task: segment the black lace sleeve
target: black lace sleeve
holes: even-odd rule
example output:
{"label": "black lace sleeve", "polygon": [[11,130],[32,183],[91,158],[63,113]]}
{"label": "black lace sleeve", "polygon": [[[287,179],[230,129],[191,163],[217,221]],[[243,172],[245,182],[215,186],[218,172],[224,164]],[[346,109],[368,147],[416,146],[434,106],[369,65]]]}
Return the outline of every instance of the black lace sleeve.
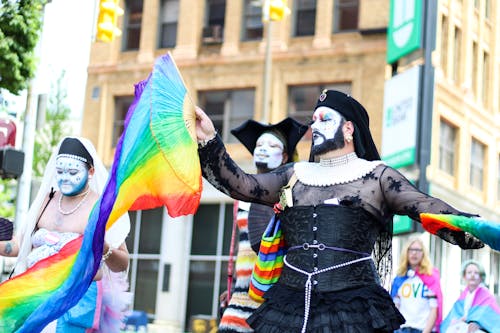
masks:
{"label": "black lace sleeve", "polygon": [[[420,191],[395,169],[386,166],[380,177],[380,182],[387,208],[394,213],[400,215],[406,215],[417,221],[420,221],[420,213],[449,214],[460,215],[469,217],[478,215],[466,213],[459,210],[439,199],[428,195]],[[462,248],[467,249],[473,249],[485,246],[481,241],[466,232],[447,229],[441,229],[437,236],[453,244],[458,245]]]}
{"label": "black lace sleeve", "polygon": [[220,137],[217,135],[215,139],[210,141],[203,147],[199,149],[199,154],[203,177],[208,181],[216,188],[234,199],[239,200],[263,204],[268,206],[272,206],[279,201],[279,189],[286,184],[290,176],[293,171],[292,164],[290,164],[280,167],[269,173],[259,174],[247,174],[233,161],[227,153]]}

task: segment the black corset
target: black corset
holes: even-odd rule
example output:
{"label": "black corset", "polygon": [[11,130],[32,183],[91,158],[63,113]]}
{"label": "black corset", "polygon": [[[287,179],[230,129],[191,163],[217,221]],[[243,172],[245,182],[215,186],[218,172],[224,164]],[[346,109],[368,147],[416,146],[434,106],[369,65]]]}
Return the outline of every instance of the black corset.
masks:
{"label": "black corset", "polygon": [[[338,205],[321,205],[317,206],[295,206],[287,209],[280,214],[281,224],[285,235],[286,243],[289,248],[286,259],[292,265],[309,273],[371,255],[378,232],[380,224],[374,217],[361,208],[354,208]],[[322,292],[339,290],[369,284],[378,283],[378,276],[372,260],[366,260],[315,275],[312,278],[313,289]],[[289,267],[284,268],[279,282],[291,287],[303,289],[307,279],[306,275],[295,271]]]}

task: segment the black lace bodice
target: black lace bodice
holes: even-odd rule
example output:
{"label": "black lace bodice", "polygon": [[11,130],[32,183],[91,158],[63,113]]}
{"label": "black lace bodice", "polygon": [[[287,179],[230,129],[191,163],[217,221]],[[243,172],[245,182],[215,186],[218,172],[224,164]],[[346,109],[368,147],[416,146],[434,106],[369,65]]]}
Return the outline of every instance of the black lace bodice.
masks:
{"label": "black lace bodice", "polygon": [[[361,209],[368,213],[378,224],[379,231],[388,228],[394,214],[405,215],[419,222],[419,213],[451,214],[473,216],[460,211],[441,200],[430,196],[420,191],[412,184],[398,171],[381,163],[371,171],[359,178],[348,182],[324,186],[315,186],[303,184],[299,179],[293,188],[293,206],[318,206],[324,204],[325,200],[336,198],[341,206]],[[290,163],[265,174],[248,174],[241,170],[228,155],[220,138],[218,136],[204,147],[199,150],[200,160],[204,177],[219,190],[235,199],[272,206],[279,201],[280,189],[287,184],[294,171],[294,164]],[[478,240],[465,232],[445,229],[440,231],[439,236],[450,243],[458,245],[463,248],[477,248],[484,245]],[[352,224],[352,233],[360,232],[356,226]]]}

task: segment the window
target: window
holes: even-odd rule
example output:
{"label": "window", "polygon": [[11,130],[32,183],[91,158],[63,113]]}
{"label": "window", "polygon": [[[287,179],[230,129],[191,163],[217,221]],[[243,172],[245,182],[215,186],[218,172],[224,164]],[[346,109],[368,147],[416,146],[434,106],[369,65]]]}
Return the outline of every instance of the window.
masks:
{"label": "window", "polygon": [[114,99],[115,108],[113,124],[112,139],[112,147],[116,147],[117,144],[120,137],[123,132],[126,115],[130,106],[134,100],[134,96],[119,96]]}
{"label": "window", "polygon": [[350,31],[357,30],[358,28],[359,0],[336,0],[334,7],[334,24],[333,31],[334,33]]}
{"label": "window", "polygon": [[195,316],[202,315],[216,318],[218,314],[219,295],[227,288],[227,263],[231,241],[233,218],[233,203],[223,204],[201,204],[193,218],[193,228],[191,246],[190,265],[186,317],[186,328],[189,328],[189,323]]}
{"label": "window", "polygon": [[491,15],[491,7],[490,0],[485,0],[485,6],[484,10],[485,18],[489,20]]}
{"label": "window", "polygon": [[472,59],[471,66],[472,64],[472,69],[471,73],[472,79],[471,85],[473,93],[477,98],[478,94],[478,65],[478,46],[477,42],[473,41],[472,46]]}
{"label": "window", "polygon": [[131,223],[131,229],[129,235],[126,240],[127,247],[130,253],[130,266],[129,273],[130,289],[134,296],[133,309],[136,310],[145,311],[150,319],[154,319],[156,314],[156,300],[159,280],[158,277],[160,268],[162,224],[163,218],[163,208],[157,208],[157,209],[129,212]]}
{"label": "window", "polygon": [[160,13],[159,16],[160,29],[159,34],[159,48],[171,48],[175,47],[176,43],[177,33],[177,28],[179,13],[179,0],[162,0]]}
{"label": "window", "polygon": [[454,34],[453,57],[453,62],[452,67],[453,73],[453,79],[457,85],[461,83],[461,72],[460,74],[461,66],[461,55],[462,49],[461,51],[462,36],[460,28],[456,27],[454,29]]}
{"label": "window", "polygon": [[223,39],[224,26],[225,20],[225,10],[226,4],[225,0],[207,0],[206,4],[205,19],[202,40],[204,44],[218,44],[222,43]]}
{"label": "window", "polygon": [[262,9],[260,6],[256,6],[254,0],[245,0],[245,4],[243,22],[242,36],[242,40],[246,41],[251,40],[257,40],[263,37]]}
{"label": "window", "polygon": [[481,93],[482,101],[484,106],[487,107],[489,106],[489,95],[490,73],[490,68],[489,70],[490,62],[490,58],[488,53],[484,51],[483,56],[483,60],[482,81],[482,95]]}
{"label": "window", "polygon": [[140,45],[141,26],[143,10],[143,0],[126,0],[125,8],[124,26],[123,51],[138,50]]}
{"label": "window", "polygon": [[497,200],[500,201],[500,155],[498,161],[498,165],[497,182]]}
{"label": "window", "polygon": [[309,36],[314,35],[315,28],[316,14],[316,0],[295,0],[293,8],[294,10],[294,25],[293,36]]}
{"label": "window", "polygon": [[[341,91],[348,94],[351,94],[351,83],[338,83],[336,84],[328,84],[306,85],[294,85],[288,87],[288,115],[300,122],[304,124],[309,124],[311,121],[313,110],[320,94],[325,89],[331,89]],[[311,139],[311,135],[310,130],[304,135],[303,140],[307,139]]]}
{"label": "window", "polygon": [[254,114],[255,93],[253,89],[244,89],[240,90],[232,90],[210,91],[200,92],[199,97],[200,105],[210,117],[214,124],[217,131],[223,138],[224,142],[231,143],[240,142],[232,135],[230,135],[230,130],[240,125],[245,121],[253,118]]}
{"label": "window", "polygon": [[494,286],[493,287],[493,292],[496,297],[498,302],[500,294],[500,284],[499,286],[500,280],[500,253],[499,253],[495,251],[491,251],[490,254],[490,270],[491,272],[489,284]]}
{"label": "window", "polygon": [[448,58],[448,28],[449,30],[448,21],[448,17],[444,15],[442,16],[441,29],[441,65],[444,75],[447,76],[448,72],[447,67],[448,61],[447,56]]}
{"label": "window", "polygon": [[486,148],[482,143],[475,139],[472,139],[471,148],[470,174],[470,182],[471,186],[481,191],[483,190],[484,178],[484,166],[485,152]]}
{"label": "window", "polygon": [[451,175],[455,175],[455,164],[456,154],[455,156],[457,137],[457,128],[443,120],[441,120],[440,125],[439,157],[439,168],[444,171]]}

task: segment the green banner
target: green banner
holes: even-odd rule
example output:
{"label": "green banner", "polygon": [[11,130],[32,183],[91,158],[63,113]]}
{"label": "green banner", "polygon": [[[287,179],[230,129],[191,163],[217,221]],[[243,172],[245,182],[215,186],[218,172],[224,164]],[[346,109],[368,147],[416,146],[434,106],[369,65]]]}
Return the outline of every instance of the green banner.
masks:
{"label": "green banner", "polygon": [[422,43],[422,6],[423,8],[422,0],[391,0],[390,7],[390,18],[387,39],[387,63],[392,64],[400,58],[420,48]]}

